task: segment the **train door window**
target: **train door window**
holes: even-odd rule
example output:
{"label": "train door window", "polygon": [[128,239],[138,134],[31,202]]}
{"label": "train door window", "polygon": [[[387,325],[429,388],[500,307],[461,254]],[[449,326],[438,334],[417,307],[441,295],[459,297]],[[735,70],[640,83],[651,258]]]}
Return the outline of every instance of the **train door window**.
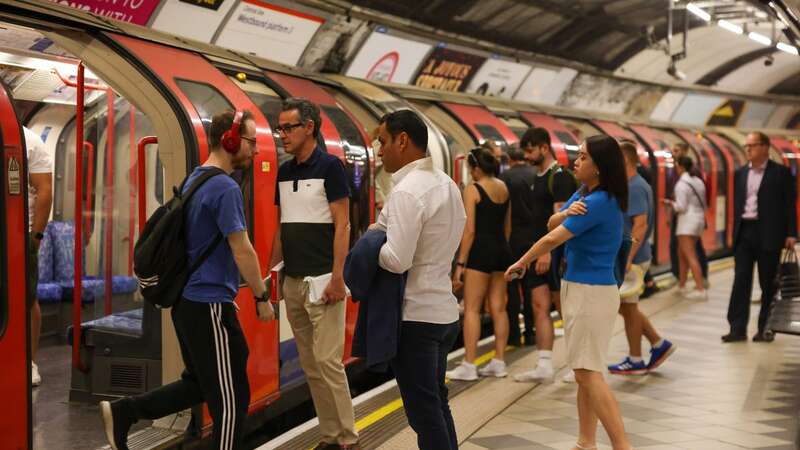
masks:
{"label": "train door window", "polygon": [[468,132],[446,112],[436,104],[419,101],[412,101],[411,104],[419,111],[430,119],[439,129],[443,135],[450,151],[450,155],[454,170],[449,172],[453,174],[453,178],[459,183],[463,185],[468,181],[469,174],[467,168],[466,162],[463,158],[460,163],[456,163],[456,159],[460,156],[465,157],[467,151],[475,146],[476,142]]}
{"label": "train door window", "polygon": [[484,124],[475,124],[474,127],[481,135],[484,140],[492,141],[501,148],[504,152],[508,152],[508,144],[503,137],[496,128],[490,125]]}
{"label": "train door window", "polygon": [[345,159],[345,167],[349,180],[351,192],[350,210],[351,230],[351,243],[355,242],[366,229],[370,220],[370,164],[367,146],[360,131],[347,114],[337,107],[322,105],[321,108],[334,125],[341,137]]}
{"label": "train door window", "polygon": [[500,117],[501,121],[510,128],[515,135],[516,135],[520,140],[528,128],[527,124],[518,118],[514,117]]}
{"label": "train door window", "polygon": [[569,129],[579,142],[582,142],[589,137],[598,134],[604,134],[600,129],[583,119],[559,117],[558,119]]}
{"label": "train door window", "polygon": [[[246,82],[242,82],[232,76],[228,78],[246,93],[250,99],[259,109],[266,118],[270,126],[274,131],[278,124],[278,117],[280,113],[282,105],[282,99],[276,92],[265,84],[259,81],[249,80]],[[288,160],[294,157],[287,153],[281,139],[277,136],[274,140],[277,148],[278,162],[279,166]]]}
{"label": "train door window", "polygon": [[702,170],[704,174],[709,174],[711,170],[711,163],[709,159],[702,157],[703,151],[690,142],[687,142],[671,130],[663,130],[662,136],[670,149],[677,143],[683,143],[689,145],[690,150],[690,156],[697,165],[699,161],[699,166]]}
{"label": "train door window", "polygon": [[[176,83],[188,98],[201,118],[206,135],[208,138],[209,129],[214,115],[227,110],[235,110],[234,106],[215,88],[210,85],[187,80],[175,79]],[[246,221],[251,241],[254,241],[253,203],[254,199],[253,190],[253,169],[252,164],[249,169],[242,171],[235,171],[231,175],[241,187],[244,201]]]}
{"label": "train door window", "polygon": [[554,133],[556,136],[563,144],[569,160],[570,167],[574,167],[574,163],[578,156],[580,145],[573,137],[571,134],[563,131],[556,130]]}

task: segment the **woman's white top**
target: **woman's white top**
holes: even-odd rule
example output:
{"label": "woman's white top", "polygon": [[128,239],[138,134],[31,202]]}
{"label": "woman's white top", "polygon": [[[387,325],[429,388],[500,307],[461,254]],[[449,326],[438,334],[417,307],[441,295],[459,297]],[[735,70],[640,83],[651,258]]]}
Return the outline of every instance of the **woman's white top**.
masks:
{"label": "woman's white top", "polygon": [[688,173],[684,172],[676,184],[675,189],[675,194],[674,209],[679,214],[697,214],[704,215],[706,207],[705,203],[706,195],[705,185],[699,177],[692,176]]}

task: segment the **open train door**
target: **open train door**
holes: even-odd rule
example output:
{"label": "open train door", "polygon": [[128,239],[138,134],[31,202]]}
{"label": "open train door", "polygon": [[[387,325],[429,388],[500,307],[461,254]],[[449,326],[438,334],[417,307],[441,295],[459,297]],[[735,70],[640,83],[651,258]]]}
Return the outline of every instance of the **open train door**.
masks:
{"label": "open train door", "polygon": [[[0,208],[3,218],[0,222],[0,353],[3,359],[3,368],[0,372],[0,397],[5,405],[0,414],[0,449],[31,449],[31,403],[29,329],[29,315],[26,296],[26,278],[28,236],[25,204],[27,189],[27,180],[25,154],[22,136],[22,129],[5,86],[0,82],[0,143],[3,153],[3,161]],[[24,260],[26,264],[18,264]]]}

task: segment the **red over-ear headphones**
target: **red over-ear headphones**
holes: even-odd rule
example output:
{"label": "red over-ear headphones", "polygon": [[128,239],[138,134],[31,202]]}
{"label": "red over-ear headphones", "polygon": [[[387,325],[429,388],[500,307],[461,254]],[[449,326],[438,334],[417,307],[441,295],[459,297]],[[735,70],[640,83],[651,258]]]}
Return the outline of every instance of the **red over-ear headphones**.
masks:
{"label": "red over-ear headphones", "polygon": [[244,113],[241,111],[236,111],[232,125],[230,129],[224,132],[221,139],[221,143],[223,148],[226,152],[234,154],[239,151],[241,144],[240,127],[242,118]]}

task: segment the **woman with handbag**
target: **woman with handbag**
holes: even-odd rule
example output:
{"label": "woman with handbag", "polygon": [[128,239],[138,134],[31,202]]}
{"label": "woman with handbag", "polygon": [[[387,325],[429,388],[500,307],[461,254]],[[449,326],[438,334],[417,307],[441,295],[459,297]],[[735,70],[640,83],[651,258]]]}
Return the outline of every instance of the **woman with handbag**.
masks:
{"label": "woman with handbag", "polygon": [[[679,270],[679,293],[689,300],[703,300],[707,299],[701,267],[697,258],[696,245],[706,226],[705,216],[706,208],[706,190],[702,179],[692,174],[693,160],[687,156],[680,156],[676,162],[676,169],[679,179],[674,189],[675,200],[663,200],[672,207],[677,214],[676,235],[678,242]],[[695,282],[695,290],[689,293],[685,286],[690,269]]]}
{"label": "woman with handbag", "polygon": [[549,224],[550,232],[531,247],[529,251],[506,271],[506,280],[523,275],[531,262],[565,242],[566,271],[563,277],[561,292],[562,311],[568,364],[574,371],[576,381],[579,385],[577,399],[579,422],[579,436],[575,449],[583,450],[596,449],[596,434],[598,418],[609,436],[614,450],[630,450],[631,446],[626,435],[618,404],[603,376],[606,367],[605,358],[620,302],[618,284],[614,270],[623,240],[623,211],[627,210],[628,188],[623,156],[616,140],[604,134],[588,138],[581,146],[574,173],[582,186],[565,205],[560,212],[552,216]]}

